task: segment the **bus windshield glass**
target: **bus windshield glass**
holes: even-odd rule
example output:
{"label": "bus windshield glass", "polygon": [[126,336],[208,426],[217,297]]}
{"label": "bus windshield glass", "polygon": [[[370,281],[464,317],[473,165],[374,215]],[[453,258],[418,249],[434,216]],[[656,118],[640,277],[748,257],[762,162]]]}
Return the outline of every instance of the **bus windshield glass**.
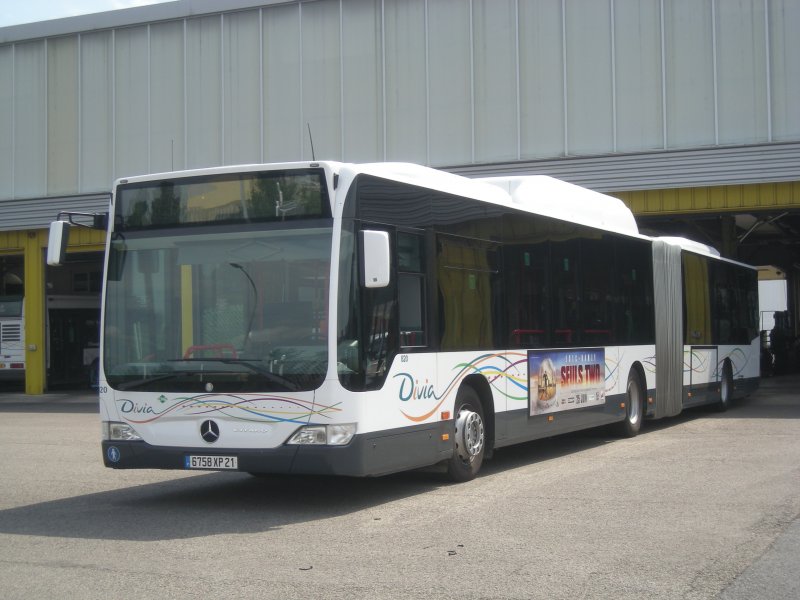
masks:
{"label": "bus windshield glass", "polygon": [[330,216],[330,207],[323,168],[281,171],[245,172],[176,178],[122,184],[117,188],[114,229],[118,232],[169,227],[189,227],[212,223],[245,223],[295,220]]}
{"label": "bus windshield glass", "polygon": [[284,223],[268,222],[233,225],[229,223],[212,226],[116,230],[112,236],[107,274],[103,362],[106,379],[111,388],[132,391],[202,392],[263,392],[313,390],[322,383],[327,365],[326,331],[332,231],[331,218],[307,218]]}

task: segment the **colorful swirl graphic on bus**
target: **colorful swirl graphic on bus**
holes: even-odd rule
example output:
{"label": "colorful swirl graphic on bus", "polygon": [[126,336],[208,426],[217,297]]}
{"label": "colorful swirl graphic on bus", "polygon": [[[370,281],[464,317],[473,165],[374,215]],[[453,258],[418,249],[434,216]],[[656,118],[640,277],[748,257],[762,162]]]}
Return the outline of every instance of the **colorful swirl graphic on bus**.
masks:
{"label": "colorful swirl graphic on bus", "polygon": [[696,374],[705,373],[709,370],[712,349],[705,349],[701,350],[695,349],[690,349],[688,350],[684,350],[684,371],[691,371]]}
{"label": "colorful swirl graphic on bus", "polygon": [[612,393],[614,388],[617,386],[619,378],[621,361],[612,359],[609,355],[605,355],[605,393],[608,394]]}
{"label": "colorful swirl graphic on bus", "polygon": [[[718,358],[716,369],[712,375],[717,380],[720,376],[725,360],[728,359],[732,364],[734,377],[745,376],[745,371],[752,358],[758,355],[740,347],[735,347],[727,354]],[[691,371],[695,373],[707,372],[710,358],[694,349],[685,349],[683,359],[685,372]],[[645,369],[649,373],[656,373],[656,361],[655,356],[651,356],[644,359],[642,363]]]}
{"label": "colorful swirl graphic on bus", "polygon": [[[471,361],[454,365],[453,370],[456,371],[442,392],[437,392],[433,384],[426,380],[421,382],[410,373],[406,372],[397,373],[394,377],[398,384],[398,398],[405,403],[414,400],[435,400],[435,405],[421,414],[415,414],[410,410],[400,410],[404,417],[414,422],[421,422],[431,418],[466,376],[473,374],[482,374],[497,393],[511,400],[527,400],[527,385],[525,371],[526,353],[496,353],[480,355]],[[508,381],[511,394],[501,383]]]}
{"label": "colorful swirl graphic on bus", "polygon": [[758,353],[747,352],[743,349],[739,347],[735,347],[731,352],[720,359],[717,366],[717,374],[721,373],[725,359],[729,359],[733,367],[733,371],[732,375],[735,377],[745,377],[744,372],[751,359],[758,357]]}
{"label": "colorful swirl graphic on bus", "polygon": [[128,422],[138,424],[151,423],[169,416],[205,415],[212,416],[223,416],[242,421],[277,423],[281,422],[305,424],[310,416],[330,418],[330,413],[340,412],[339,403],[328,406],[320,406],[309,400],[279,396],[266,396],[253,394],[221,396],[209,394],[188,397],[178,397],[169,402],[164,395],[159,400],[163,403],[170,402],[161,409],[147,403],[125,398],[116,399],[118,410]]}
{"label": "colorful swirl graphic on bus", "polygon": [[740,347],[735,347],[727,354],[718,357],[715,366],[712,359],[718,349],[714,348],[702,349],[692,348],[684,350],[684,371],[696,374],[706,374],[712,380],[719,380],[725,361],[728,360],[732,363],[734,377],[742,376],[753,354],[744,350]]}

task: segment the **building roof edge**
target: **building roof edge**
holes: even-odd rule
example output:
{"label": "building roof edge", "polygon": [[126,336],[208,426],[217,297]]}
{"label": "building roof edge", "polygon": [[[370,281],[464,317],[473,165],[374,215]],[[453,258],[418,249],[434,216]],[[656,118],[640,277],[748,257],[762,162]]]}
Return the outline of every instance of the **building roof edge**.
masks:
{"label": "building roof edge", "polygon": [[162,21],[176,20],[209,14],[217,14],[249,9],[255,9],[270,5],[296,3],[300,0],[227,0],[223,5],[217,0],[174,0],[161,3],[120,9],[8,26],[0,28],[0,45],[16,43],[41,39],[152,23]]}

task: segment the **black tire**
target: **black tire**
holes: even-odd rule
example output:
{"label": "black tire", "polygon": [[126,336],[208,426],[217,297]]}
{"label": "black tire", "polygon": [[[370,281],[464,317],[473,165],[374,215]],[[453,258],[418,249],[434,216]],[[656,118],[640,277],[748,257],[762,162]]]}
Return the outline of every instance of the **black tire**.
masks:
{"label": "black tire", "polygon": [[625,419],[617,425],[617,433],[622,437],[634,437],[639,433],[644,418],[646,393],[641,378],[636,370],[632,369],[629,374],[626,389],[626,412]]}
{"label": "black tire", "polygon": [[454,409],[455,430],[453,455],[447,463],[447,472],[449,479],[455,482],[464,482],[474,479],[481,468],[486,448],[486,428],[482,406],[478,396],[474,389],[467,385],[462,385],[458,392]]}
{"label": "black tire", "polygon": [[729,360],[727,358],[723,364],[721,380],[720,381],[720,398],[716,405],[718,411],[723,412],[727,410],[731,407],[734,387],[733,380],[732,366]]}

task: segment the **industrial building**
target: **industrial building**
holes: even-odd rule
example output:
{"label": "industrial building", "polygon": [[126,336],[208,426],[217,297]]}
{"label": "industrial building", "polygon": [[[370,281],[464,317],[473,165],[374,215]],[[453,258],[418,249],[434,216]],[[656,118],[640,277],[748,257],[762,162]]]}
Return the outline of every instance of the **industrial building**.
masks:
{"label": "industrial building", "polygon": [[0,298],[24,297],[25,392],[33,395],[60,386],[85,385],[97,352],[97,330],[104,236],[95,230],[73,231],[69,264],[58,269],[45,268],[46,228],[59,211],[104,212],[113,182],[118,177],[219,165],[304,160],[314,157],[351,162],[410,161],[469,176],[547,174],[619,197],[632,208],[643,232],[689,237],[716,247],[726,256],[773,269],[764,272],[789,279],[789,324],[795,336],[800,262],[800,4],[796,0],[270,0],[179,0],[150,6],[0,28]]}

